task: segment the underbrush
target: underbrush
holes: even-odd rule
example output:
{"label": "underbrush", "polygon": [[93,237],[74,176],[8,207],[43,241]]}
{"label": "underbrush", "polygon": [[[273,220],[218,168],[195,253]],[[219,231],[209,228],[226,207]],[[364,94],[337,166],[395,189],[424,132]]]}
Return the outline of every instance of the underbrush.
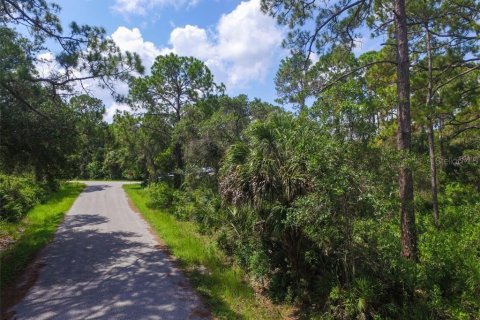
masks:
{"label": "underbrush", "polygon": [[[420,263],[414,263],[400,257],[400,244],[399,228],[396,214],[360,216],[348,218],[318,216],[319,221],[302,220],[302,214],[309,205],[308,201],[297,202],[295,210],[283,212],[277,204],[255,208],[247,205],[239,206],[223,206],[219,195],[207,188],[184,191],[175,191],[165,184],[147,187],[149,207],[168,208],[168,213],[178,219],[192,222],[198,232],[209,235],[230,263],[246,271],[252,285],[258,288],[276,302],[298,305],[298,318],[339,319],[480,319],[480,198],[473,188],[457,184],[448,185],[441,195],[441,228],[436,230],[429,210],[417,210],[419,237]],[[267,220],[280,216],[275,224],[269,224]]]}
{"label": "underbrush", "polygon": [[[156,184],[144,189],[137,185],[124,185],[125,190],[136,207],[169,248],[178,261],[197,291],[201,293],[214,316],[221,319],[284,319],[289,312],[288,308],[274,306],[265,299],[259,299],[259,297],[245,280],[246,274],[238,265],[228,264],[228,257],[217,246],[215,236],[200,231],[210,230],[212,220],[205,220],[203,216],[210,210],[201,204],[201,193],[187,194],[182,192],[174,191],[167,186]],[[164,207],[165,203],[151,197],[159,194],[160,191],[165,191],[173,197],[172,206],[168,209],[155,208],[155,204]],[[200,213],[198,217],[194,218],[196,212]],[[161,199],[169,199],[163,195]],[[202,222],[206,223],[199,229]]]}
{"label": "underbrush", "polygon": [[75,183],[61,184],[59,191],[52,193],[46,202],[35,206],[25,214],[23,218],[17,221],[0,221],[0,239],[9,239],[12,243],[5,248],[0,254],[0,288],[2,292],[9,285],[14,282],[22,273],[35,256],[35,254],[51,240],[59,224],[63,219],[64,215],[72,205],[74,201],[83,189],[84,185]]}
{"label": "underbrush", "polygon": [[27,211],[36,205],[45,201],[50,196],[52,191],[53,191],[49,185],[45,183],[36,183],[33,177],[28,175],[18,176],[0,174],[0,220],[13,221],[17,221],[22,218]]}

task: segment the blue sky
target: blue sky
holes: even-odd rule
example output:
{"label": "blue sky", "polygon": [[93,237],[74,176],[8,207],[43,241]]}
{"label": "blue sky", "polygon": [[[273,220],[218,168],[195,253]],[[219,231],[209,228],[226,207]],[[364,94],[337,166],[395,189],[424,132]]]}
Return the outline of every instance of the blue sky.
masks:
{"label": "blue sky", "polygon": [[[61,6],[60,18],[65,26],[72,21],[82,24],[102,26],[122,49],[139,53],[148,70],[156,55],[174,52],[180,55],[193,56],[204,61],[214,74],[216,81],[225,83],[229,95],[244,93],[251,98],[257,97],[273,103],[275,96],[273,79],[281,58],[287,54],[280,46],[285,32],[275,23],[274,19],[263,14],[259,9],[259,0],[238,1],[234,0],[110,0],[106,1],[82,0],[57,1]],[[114,102],[107,93],[97,89],[94,93],[104,100],[108,110],[106,118],[110,119],[116,109],[126,108]],[[120,85],[119,90],[127,90]]]}
{"label": "blue sky", "polygon": [[[193,56],[204,61],[214,74],[217,82],[226,83],[228,94],[233,95],[244,93],[251,98],[257,97],[269,102],[274,102],[275,94],[273,79],[280,61],[288,53],[280,46],[286,31],[277,25],[274,19],[261,13],[259,7],[259,0],[156,0],[64,0],[58,2],[62,8],[60,16],[64,26],[73,21],[82,24],[90,24],[104,27],[109,35],[115,40],[121,49],[138,52],[148,70],[156,55],[174,52],[180,55]],[[115,103],[107,93],[96,88],[95,93],[104,100],[108,110],[106,117],[109,121],[116,109],[126,109],[126,107]],[[368,40],[358,51],[364,51],[372,48],[372,41]],[[119,90],[128,90],[125,86],[120,85]]]}

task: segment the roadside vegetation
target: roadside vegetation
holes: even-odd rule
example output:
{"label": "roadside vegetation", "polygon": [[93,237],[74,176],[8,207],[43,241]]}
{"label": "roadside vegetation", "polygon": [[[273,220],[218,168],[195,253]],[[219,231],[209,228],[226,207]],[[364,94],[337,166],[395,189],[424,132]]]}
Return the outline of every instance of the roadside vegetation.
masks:
{"label": "roadside vegetation", "polygon": [[76,183],[64,183],[59,186],[59,190],[48,195],[46,201],[40,204],[36,204],[22,216],[17,216],[13,219],[6,220],[4,219],[0,220],[0,238],[2,246],[0,253],[0,288],[3,294],[6,287],[13,283],[32,261],[37,253],[51,240],[58,226],[63,220],[65,214],[83,189],[83,185]]}
{"label": "roadside vegetation", "polygon": [[137,185],[124,185],[124,188],[134,205],[150,225],[154,231],[166,245],[167,252],[173,255],[181,268],[186,274],[194,288],[202,295],[213,315],[220,319],[284,319],[289,313],[288,308],[275,306],[264,299],[259,298],[247,281],[247,276],[240,266],[229,264],[226,255],[217,247],[215,238],[210,235],[199,232],[198,225],[191,221],[183,220],[178,220],[171,210],[163,208],[156,208],[150,204],[151,199],[146,190]]}
{"label": "roadside vegetation", "polygon": [[[320,132],[316,123],[306,119],[297,119],[291,115],[274,113],[263,122],[252,123],[245,131],[245,142],[231,146],[222,161],[219,188],[215,186],[214,175],[196,172],[188,175],[182,189],[174,189],[172,182],[151,183],[143,189],[128,185],[129,193],[142,198],[140,212],[149,212],[147,219],[172,249],[193,231],[207,237],[208,242],[190,239],[185,244],[185,249],[173,249],[173,254],[189,261],[192,249],[202,256],[221,251],[221,260],[242,271],[242,277],[272,302],[297,306],[296,316],[310,318],[352,318],[370,315],[409,319],[460,318],[478,314],[480,306],[478,300],[480,262],[477,255],[480,245],[480,196],[473,186],[458,182],[448,183],[438,197],[443,213],[441,228],[436,228],[427,196],[419,191],[416,203],[419,247],[422,253],[420,262],[412,262],[400,257],[400,237],[396,203],[390,196],[395,184],[391,172],[395,157],[376,148],[365,150]],[[204,266],[207,273],[212,269],[209,263],[197,260],[188,266]],[[389,161],[378,161],[377,156]]]}
{"label": "roadside vegetation", "polygon": [[46,200],[48,197],[54,190],[50,189],[48,185],[44,183],[36,183],[32,176],[27,175],[19,176],[0,174],[0,221],[17,221],[21,219],[30,208]]}

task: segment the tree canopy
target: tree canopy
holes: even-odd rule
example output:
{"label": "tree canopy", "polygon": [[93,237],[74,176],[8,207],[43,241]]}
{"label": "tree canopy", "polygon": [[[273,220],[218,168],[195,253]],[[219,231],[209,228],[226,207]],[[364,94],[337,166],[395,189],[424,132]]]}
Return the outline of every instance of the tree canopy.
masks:
{"label": "tree canopy", "polygon": [[[480,81],[479,32],[480,2],[472,0],[390,1],[345,0],[337,1],[261,0],[261,8],[289,31],[283,44],[289,51],[278,66],[273,85],[278,93],[275,104],[242,94],[231,96],[225,85],[217,82],[206,61],[171,53],[158,56],[145,74],[138,53],[122,52],[101,27],[72,24],[64,29],[58,17],[60,7],[43,0],[0,0],[0,222],[20,220],[27,210],[47,197],[60,181],[70,179],[124,179],[140,181],[149,206],[186,221],[210,240],[208,250],[220,250],[225,263],[245,270],[245,280],[271,301],[295,306],[300,319],[476,319],[480,313],[480,215]],[[124,104],[109,123],[105,119],[106,103],[81,86],[92,80]],[[355,49],[361,37],[385,38],[379,47],[365,53]],[[40,72],[40,56],[50,51],[55,67],[46,75]],[[125,96],[114,91],[119,82],[129,87]]]}

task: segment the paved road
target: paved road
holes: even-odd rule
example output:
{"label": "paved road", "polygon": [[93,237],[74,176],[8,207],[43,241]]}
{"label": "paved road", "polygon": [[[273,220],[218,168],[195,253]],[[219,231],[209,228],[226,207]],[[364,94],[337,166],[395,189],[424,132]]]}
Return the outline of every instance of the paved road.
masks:
{"label": "paved road", "polygon": [[192,290],[185,279],[164,253],[154,247],[158,244],[148,230],[148,226],[129,206],[120,182],[88,182],[86,188],[74,204],[57,232],[54,240],[47,248],[40,261],[44,266],[40,269],[38,279],[22,301],[13,307],[13,319],[135,319],[205,319],[208,314],[197,295]]}

